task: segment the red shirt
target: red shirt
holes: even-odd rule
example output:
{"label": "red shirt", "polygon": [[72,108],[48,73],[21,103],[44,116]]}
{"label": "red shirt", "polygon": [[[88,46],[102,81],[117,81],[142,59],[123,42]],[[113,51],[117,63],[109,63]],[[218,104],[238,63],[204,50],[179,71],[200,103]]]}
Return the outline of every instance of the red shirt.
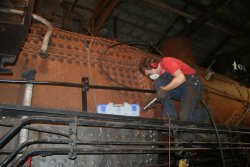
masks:
{"label": "red shirt", "polygon": [[164,70],[161,74],[165,71],[166,72],[172,75],[179,69],[180,70],[185,74],[188,75],[192,75],[196,73],[196,71],[188,65],[181,61],[181,60],[171,57],[165,57],[161,60],[160,64],[163,70]]}

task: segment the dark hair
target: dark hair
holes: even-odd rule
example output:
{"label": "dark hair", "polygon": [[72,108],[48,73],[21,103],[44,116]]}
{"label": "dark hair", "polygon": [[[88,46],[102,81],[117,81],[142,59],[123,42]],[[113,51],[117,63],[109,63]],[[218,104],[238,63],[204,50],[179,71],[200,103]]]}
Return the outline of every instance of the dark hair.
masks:
{"label": "dark hair", "polygon": [[144,76],[145,74],[145,69],[150,70],[154,67],[151,66],[151,63],[157,63],[157,62],[154,58],[146,57],[147,58],[142,58],[139,65],[139,70]]}

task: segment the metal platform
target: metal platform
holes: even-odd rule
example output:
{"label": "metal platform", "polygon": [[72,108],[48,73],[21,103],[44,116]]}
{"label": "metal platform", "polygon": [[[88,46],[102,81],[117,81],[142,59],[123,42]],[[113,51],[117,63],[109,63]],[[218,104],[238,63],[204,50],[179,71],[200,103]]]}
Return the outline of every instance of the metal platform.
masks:
{"label": "metal platform", "polygon": [[[250,132],[249,128],[241,127],[228,127],[216,125],[220,140],[218,143],[214,127],[208,124],[162,120],[163,119],[153,119],[99,114],[93,113],[66,111],[22,106],[8,105],[0,104],[1,116],[1,137],[0,141],[1,151],[1,166],[19,166],[32,160],[32,166],[110,166],[157,166],[166,165],[170,162],[172,167],[176,165],[180,159],[185,159],[195,166],[203,165],[210,166],[221,166],[221,158],[227,166],[247,165],[247,155],[249,147],[249,138]],[[29,140],[20,146],[16,145],[19,131],[24,128],[29,129]],[[21,116],[30,116],[22,121]],[[224,153],[222,158],[219,151]]]}

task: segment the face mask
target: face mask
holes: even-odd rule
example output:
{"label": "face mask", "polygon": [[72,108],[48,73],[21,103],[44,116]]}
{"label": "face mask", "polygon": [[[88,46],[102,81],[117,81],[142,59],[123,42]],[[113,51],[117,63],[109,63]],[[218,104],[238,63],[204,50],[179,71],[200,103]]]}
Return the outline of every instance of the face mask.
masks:
{"label": "face mask", "polygon": [[150,79],[155,80],[159,78],[159,74],[153,74],[149,75]]}

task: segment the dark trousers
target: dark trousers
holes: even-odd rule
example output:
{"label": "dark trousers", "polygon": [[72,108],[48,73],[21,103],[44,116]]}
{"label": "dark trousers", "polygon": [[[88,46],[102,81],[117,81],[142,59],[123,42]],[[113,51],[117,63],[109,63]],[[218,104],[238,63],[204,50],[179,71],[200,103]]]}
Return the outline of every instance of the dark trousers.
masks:
{"label": "dark trousers", "polygon": [[[167,116],[168,115],[177,118],[175,107],[172,102],[171,99],[175,99],[180,101],[180,104],[179,119],[183,121],[204,121],[206,116],[206,111],[203,109],[197,109],[197,104],[200,102],[203,90],[202,85],[199,79],[196,75],[185,75],[186,79],[185,83],[184,83],[178,87],[168,92],[167,93],[164,99],[160,100],[163,107],[163,116]],[[156,90],[163,86],[167,85],[171,81],[173,77],[168,73],[164,72],[158,79],[154,81],[154,86]]]}

